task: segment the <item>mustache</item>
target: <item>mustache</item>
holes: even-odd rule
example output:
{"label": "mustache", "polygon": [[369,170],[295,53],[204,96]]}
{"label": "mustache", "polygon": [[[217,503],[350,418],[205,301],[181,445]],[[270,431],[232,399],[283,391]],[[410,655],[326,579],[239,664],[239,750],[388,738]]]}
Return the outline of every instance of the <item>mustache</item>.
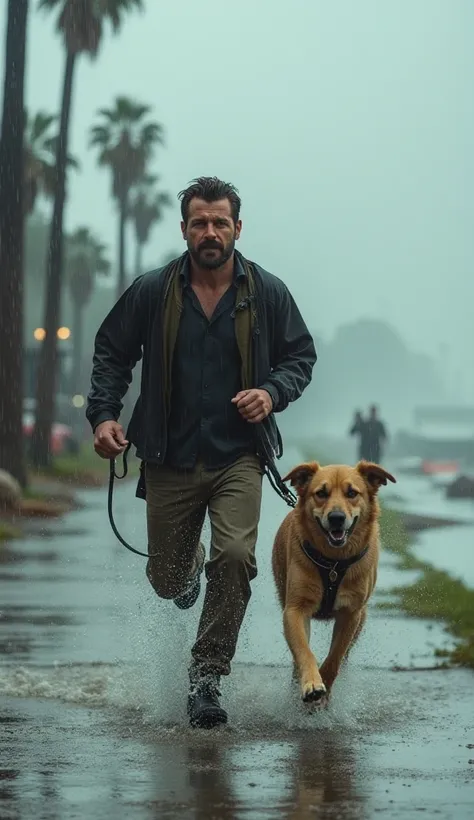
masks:
{"label": "mustache", "polygon": [[222,245],[215,241],[209,240],[204,242],[199,245],[199,250],[214,249],[222,250]]}

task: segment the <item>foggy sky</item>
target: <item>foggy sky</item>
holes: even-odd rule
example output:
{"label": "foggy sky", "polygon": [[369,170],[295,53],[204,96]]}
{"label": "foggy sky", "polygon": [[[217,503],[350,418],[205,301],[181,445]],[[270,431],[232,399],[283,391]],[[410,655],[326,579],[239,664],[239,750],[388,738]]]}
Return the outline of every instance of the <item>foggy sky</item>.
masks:
{"label": "foggy sky", "polygon": [[[451,361],[472,371],[473,246],[474,50],[474,3],[469,0],[245,0],[232,4],[206,0],[148,0],[145,14],[132,14],[118,39],[108,34],[97,62],[82,58],[77,71],[73,105],[71,149],[81,160],[82,173],[70,175],[66,224],[69,230],[86,223],[96,229],[116,257],[116,220],[107,170],[96,170],[95,155],[88,147],[88,130],[99,107],[108,106],[119,93],[153,105],[156,118],[165,125],[167,147],[158,151],[154,169],[173,196],[197,174],[216,174],[236,184],[243,198],[241,251],[286,280],[313,331],[329,338],[338,324],[367,315],[392,321],[416,350],[437,353],[440,343],[449,343]],[[64,60],[62,44],[54,29],[52,16],[38,13],[32,0],[28,49],[27,103],[30,110],[58,111]],[[182,249],[178,204],[156,231],[144,259],[154,268],[166,252]],[[0,31],[4,32],[6,2],[0,7]],[[3,76],[4,41],[0,53]],[[128,263],[133,271],[133,246]]]}

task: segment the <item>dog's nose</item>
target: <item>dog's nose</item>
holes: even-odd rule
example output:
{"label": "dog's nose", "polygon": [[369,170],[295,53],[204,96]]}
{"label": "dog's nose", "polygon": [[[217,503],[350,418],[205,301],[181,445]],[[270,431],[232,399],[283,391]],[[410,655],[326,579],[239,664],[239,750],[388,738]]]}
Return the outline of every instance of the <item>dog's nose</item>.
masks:
{"label": "dog's nose", "polygon": [[330,527],[336,530],[343,529],[346,521],[346,516],[344,512],[339,510],[332,510],[327,516]]}

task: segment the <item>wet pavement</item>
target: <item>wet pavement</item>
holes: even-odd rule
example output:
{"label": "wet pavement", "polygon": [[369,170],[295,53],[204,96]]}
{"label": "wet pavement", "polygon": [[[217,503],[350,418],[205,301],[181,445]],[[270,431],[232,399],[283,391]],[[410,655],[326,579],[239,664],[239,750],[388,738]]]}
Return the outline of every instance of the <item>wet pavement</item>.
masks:
{"label": "wet pavement", "polygon": [[[404,817],[471,818],[474,809],[474,721],[473,674],[465,670],[436,671],[432,647],[450,644],[442,626],[372,609],[368,625],[334,689],[333,702],[327,711],[307,715],[290,685],[290,660],[284,639],[270,571],[271,541],[286,510],[284,505],[266,485],[258,548],[260,570],[241,637],[233,673],[222,688],[231,719],[229,727],[211,732],[190,731],[185,720],[186,668],[201,604],[187,614],[156,598],[144,577],[144,559],[132,556],[116,543],[108,525],[104,490],[80,493],[86,507],[47,527],[47,531],[4,549],[0,555],[0,820],[49,820],[133,818],[207,818],[341,818]],[[145,544],[144,503],[134,498],[133,484],[118,487],[116,502],[118,528],[140,548]],[[409,573],[399,574],[392,556],[383,553],[377,593],[409,580]],[[328,628],[314,628],[312,643],[321,658],[328,646]],[[458,537],[448,528],[442,532],[449,551]],[[404,480],[396,488],[401,497],[413,491]],[[289,450],[285,460],[290,467],[300,459]],[[442,530],[426,534],[425,548],[430,550],[430,538]]]}

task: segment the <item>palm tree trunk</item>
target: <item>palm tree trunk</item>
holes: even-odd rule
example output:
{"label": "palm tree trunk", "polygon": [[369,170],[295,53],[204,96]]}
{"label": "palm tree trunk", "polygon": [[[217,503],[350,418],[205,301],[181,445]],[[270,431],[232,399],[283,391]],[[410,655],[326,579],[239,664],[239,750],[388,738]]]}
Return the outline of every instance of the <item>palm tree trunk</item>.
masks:
{"label": "palm tree trunk", "polygon": [[73,322],[72,326],[73,348],[73,356],[72,379],[71,390],[76,394],[82,392],[82,376],[81,372],[82,368],[83,338],[83,325],[82,321],[83,315],[82,306],[79,301],[74,301],[73,306]]}
{"label": "palm tree trunk", "polygon": [[125,290],[126,286],[125,255],[125,233],[128,210],[128,197],[126,193],[120,201],[119,226],[119,266],[117,284],[117,301]]}
{"label": "palm tree trunk", "polygon": [[45,467],[50,463],[50,434],[54,418],[55,396],[58,355],[56,334],[60,319],[63,249],[63,218],[66,194],[66,177],[69,127],[74,71],[76,55],[67,51],[64,79],[60,127],[56,158],[56,187],[46,271],[46,283],[44,327],[46,331],[46,336],[41,346],[38,368],[36,421],[32,444],[32,455],[34,466]]}
{"label": "palm tree trunk", "polygon": [[137,277],[142,274],[143,266],[142,258],[143,256],[143,244],[137,237],[136,244],[135,270],[135,276]]}
{"label": "palm tree trunk", "polygon": [[24,118],[24,85],[28,0],[9,0],[6,39],[6,53],[2,126],[0,145],[0,467],[8,471],[25,487],[26,475],[23,447],[22,419],[23,377],[23,237],[24,223],[23,200],[24,189],[23,184],[24,159],[23,150]]}

